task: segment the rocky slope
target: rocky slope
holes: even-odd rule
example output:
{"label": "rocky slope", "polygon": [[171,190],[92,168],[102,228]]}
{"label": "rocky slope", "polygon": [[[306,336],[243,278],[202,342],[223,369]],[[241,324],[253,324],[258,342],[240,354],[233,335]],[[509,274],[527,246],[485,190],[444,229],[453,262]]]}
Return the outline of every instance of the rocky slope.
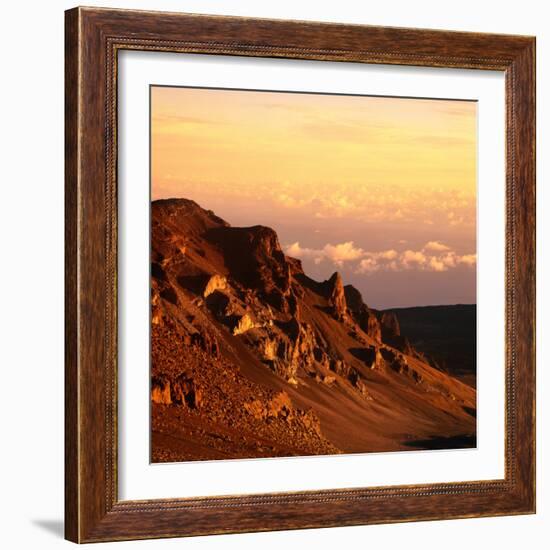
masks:
{"label": "rocky slope", "polygon": [[430,365],[401,333],[398,318],[393,312],[378,312],[366,306],[357,288],[344,284],[339,273],[320,283],[306,276],[299,260],[284,255],[275,232],[266,226],[234,227],[190,200],[175,199],[152,202],[151,284],[152,360],[152,460],[159,461],[325,454],[439,447],[443,439],[450,446],[471,446],[475,441],[475,390]]}

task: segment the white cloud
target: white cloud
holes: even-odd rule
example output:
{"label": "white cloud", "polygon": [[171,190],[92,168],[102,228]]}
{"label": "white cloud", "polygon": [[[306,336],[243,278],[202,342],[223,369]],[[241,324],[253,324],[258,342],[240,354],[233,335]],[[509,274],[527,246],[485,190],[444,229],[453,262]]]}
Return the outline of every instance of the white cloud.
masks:
{"label": "white cloud", "polygon": [[474,266],[476,264],[477,260],[477,255],[475,254],[470,254],[468,255],[464,255],[459,257],[459,262],[466,265],[470,266]]}
{"label": "white cloud", "polygon": [[301,246],[299,241],[285,247],[285,253],[292,257],[311,260],[317,265],[326,260],[340,267],[347,263],[351,264],[356,273],[365,274],[370,274],[380,271],[401,271],[410,270],[444,272],[462,265],[468,267],[475,267],[477,259],[476,254],[459,255],[447,245],[439,241],[429,241],[419,250],[408,249],[400,252],[394,249],[390,249],[379,251],[366,251],[356,246],[352,240],[334,245],[329,243],[322,248],[316,249]]}
{"label": "white cloud", "polygon": [[455,253],[453,252],[449,252],[444,255],[440,256],[439,260],[448,268],[451,268],[456,267],[457,261],[457,257]]}
{"label": "white cloud", "polygon": [[429,260],[428,264],[429,270],[439,272],[447,271],[448,268],[445,263],[436,257],[431,257]]}
{"label": "white cloud", "polygon": [[396,250],[392,249],[380,253],[380,257],[387,260],[393,260],[397,258],[398,257],[398,253]]}
{"label": "white cloud", "polygon": [[335,245],[328,244],[323,248],[323,252],[326,257],[337,264],[341,264],[346,261],[351,261],[359,259],[365,255],[365,252],[360,248],[355,248],[353,241],[347,242]]}
{"label": "white cloud", "polygon": [[322,249],[313,249],[301,246],[299,242],[294,243],[285,248],[285,253],[291,257],[302,258],[310,258],[317,264],[321,263],[324,259],[331,261],[335,264],[341,266],[346,262],[357,260],[361,258],[365,255],[365,251],[360,248],[355,247],[353,241],[346,242],[334,245],[329,243],[325,245]]}
{"label": "white cloud", "polygon": [[286,254],[293,257],[297,258],[301,258],[306,256],[306,251],[308,251],[312,249],[303,248],[301,247],[299,241],[287,246],[285,250]]}
{"label": "white cloud", "polygon": [[438,252],[425,246],[420,250],[413,250],[409,249],[399,253],[394,250],[390,250],[378,252],[366,252],[365,256],[357,266],[356,273],[368,274],[380,271],[397,271],[414,270],[440,272],[444,272],[462,265],[469,267],[475,267],[477,258],[476,254],[460,255],[455,252],[443,244]]}
{"label": "white cloud", "polygon": [[370,257],[362,260],[357,267],[356,272],[361,273],[372,273],[380,270],[381,266],[375,258]]}
{"label": "white cloud", "polygon": [[407,267],[412,266],[422,266],[426,264],[427,258],[422,251],[405,250],[402,254],[400,259],[403,265]]}
{"label": "white cloud", "polygon": [[450,249],[450,247],[438,241],[431,241],[425,244],[424,248],[425,250],[436,251],[438,252],[451,250]]}

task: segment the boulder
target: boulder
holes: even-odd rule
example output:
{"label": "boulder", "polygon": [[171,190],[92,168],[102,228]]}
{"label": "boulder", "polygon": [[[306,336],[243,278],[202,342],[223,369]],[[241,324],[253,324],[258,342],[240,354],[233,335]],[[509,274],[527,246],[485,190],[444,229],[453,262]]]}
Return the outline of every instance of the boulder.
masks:
{"label": "boulder", "polygon": [[185,374],[179,374],[172,385],[171,395],[173,403],[186,406],[191,409],[196,409],[201,407],[203,399],[202,392],[197,386],[194,380]]}
{"label": "boulder", "polygon": [[227,288],[227,280],[225,276],[217,274],[213,274],[208,280],[203,291],[203,297],[206,298],[215,291],[224,290]]}
{"label": "boulder", "polygon": [[151,400],[155,403],[161,404],[168,405],[172,404],[171,391],[171,386],[170,381],[167,376],[160,374],[162,375],[153,376],[151,380]]}
{"label": "boulder", "polygon": [[246,312],[237,322],[237,323],[233,329],[233,335],[243,334],[248,331],[256,327],[257,326],[250,315]]}

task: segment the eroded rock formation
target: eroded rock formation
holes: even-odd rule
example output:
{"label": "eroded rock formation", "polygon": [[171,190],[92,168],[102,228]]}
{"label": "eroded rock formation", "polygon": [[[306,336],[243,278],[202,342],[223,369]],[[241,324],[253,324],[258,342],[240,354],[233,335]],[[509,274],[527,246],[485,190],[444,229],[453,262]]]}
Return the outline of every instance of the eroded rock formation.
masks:
{"label": "eroded rock formation", "polygon": [[[396,316],[369,308],[356,288],[344,284],[338,271],[322,283],[308,278],[299,260],[285,256],[274,230],[263,226],[235,228],[212,213],[185,199],[154,201],[152,211],[152,281],[151,285],[152,361],[151,398],[153,405],[153,458],[159,461],[232,456],[286,456],[296,454],[323,454],[354,450],[378,450],[404,448],[398,434],[409,432],[422,439],[432,435],[417,426],[439,425],[442,432],[464,433],[476,424],[463,408],[475,408],[475,394],[425,363],[402,334]],[[382,424],[387,435],[379,436]]]}

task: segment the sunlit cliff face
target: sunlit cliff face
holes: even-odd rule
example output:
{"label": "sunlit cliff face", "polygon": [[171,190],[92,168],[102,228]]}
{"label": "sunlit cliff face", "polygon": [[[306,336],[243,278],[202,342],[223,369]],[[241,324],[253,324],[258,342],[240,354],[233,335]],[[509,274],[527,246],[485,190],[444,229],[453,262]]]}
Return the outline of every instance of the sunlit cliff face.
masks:
{"label": "sunlit cliff face", "polygon": [[345,281],[355,284],[371,307],[383,307],[476,302],[476,102],[456,101],[153,87],[151,91],[152,111],[152,198],[189,197],[236,226],[262,224],[275,228],[287,254],[302,259],[305,272],[318,279],[327,278],[337,269]]}

